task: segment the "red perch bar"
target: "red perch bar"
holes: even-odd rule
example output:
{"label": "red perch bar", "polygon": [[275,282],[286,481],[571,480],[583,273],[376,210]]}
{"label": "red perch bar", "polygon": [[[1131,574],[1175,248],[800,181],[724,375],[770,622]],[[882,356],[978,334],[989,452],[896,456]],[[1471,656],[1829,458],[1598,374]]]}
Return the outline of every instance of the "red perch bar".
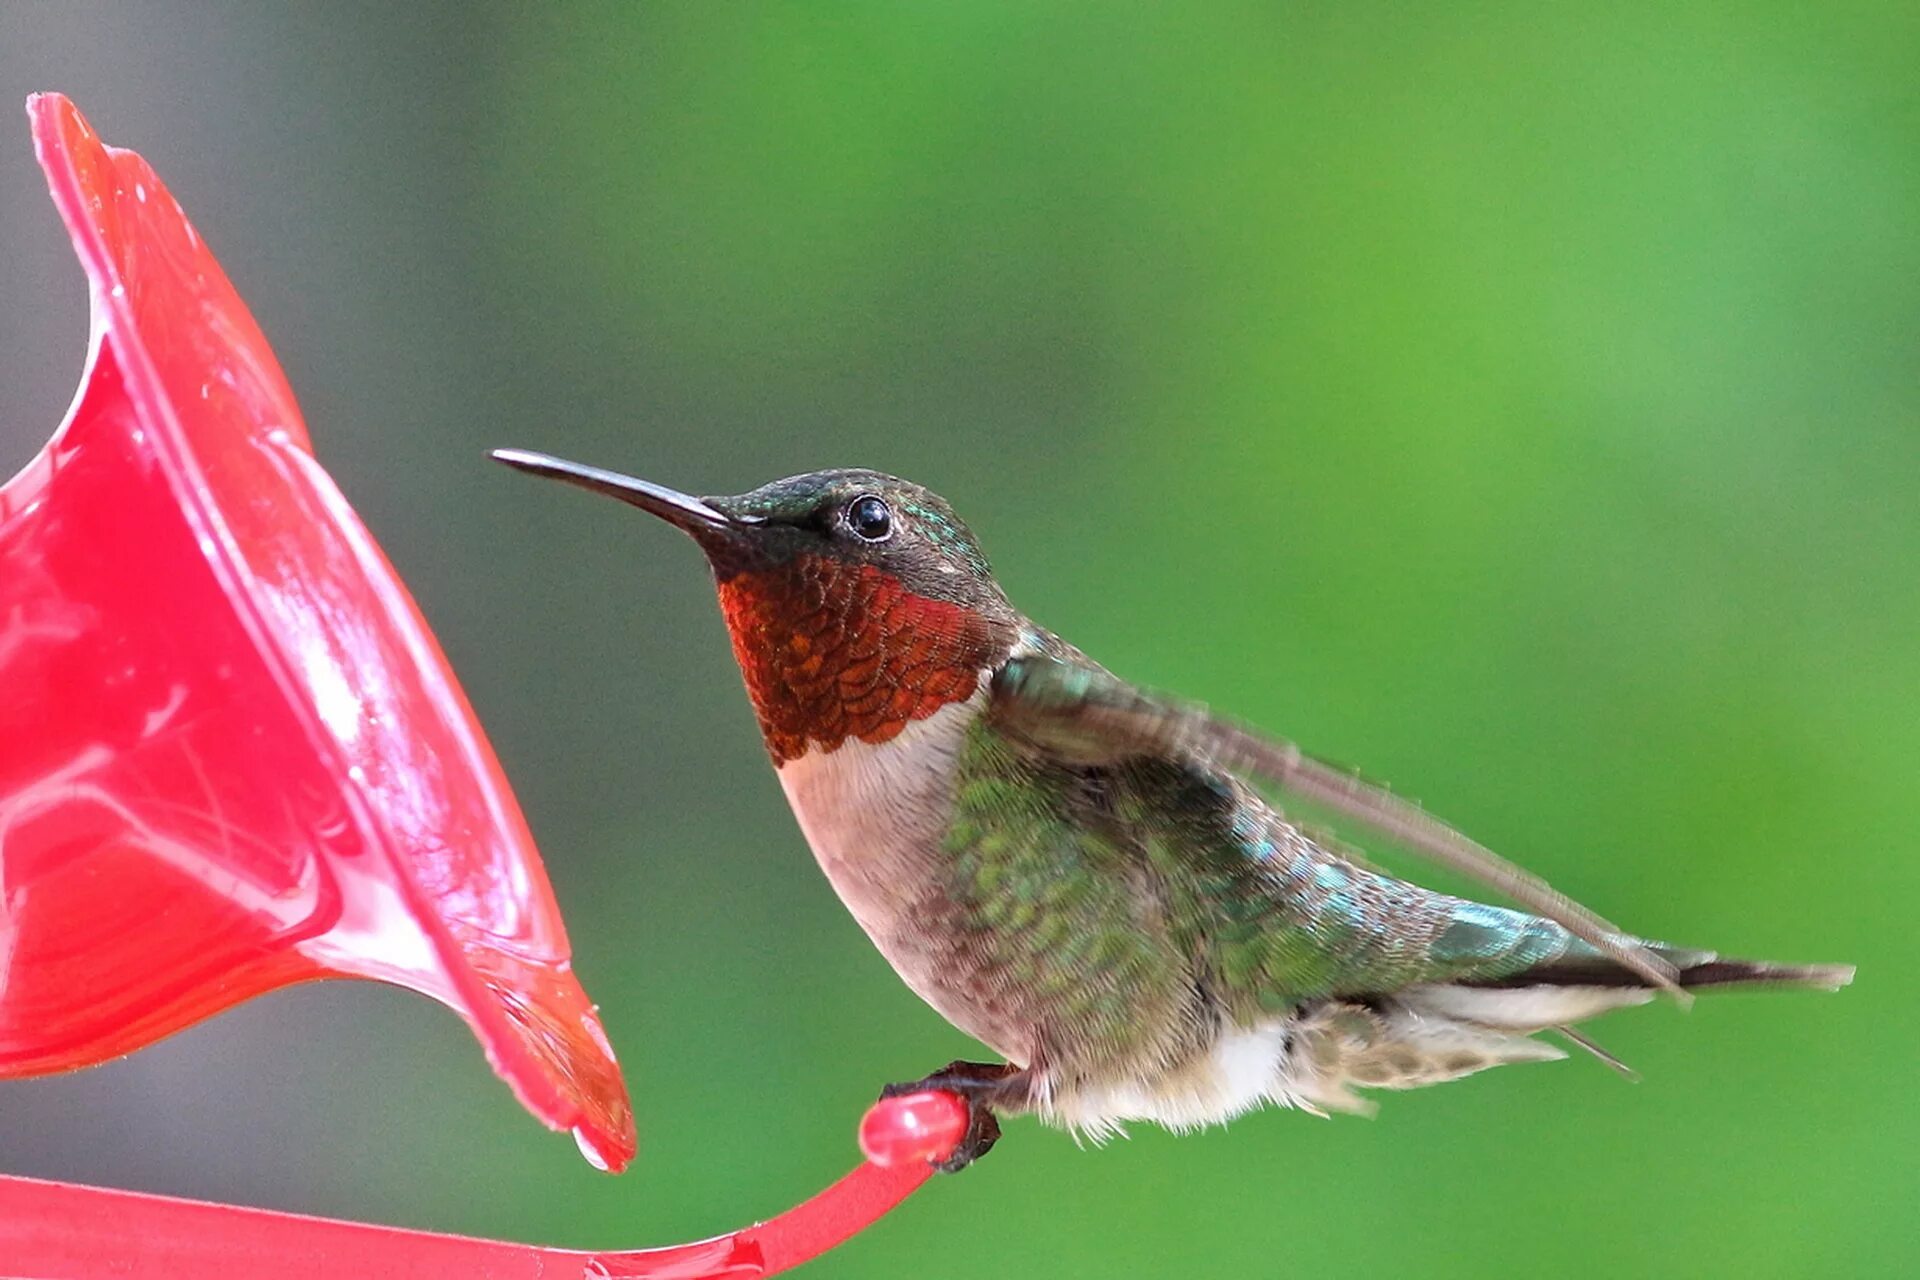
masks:
{"label": "red perch bar", "polygon": [[434,1234],[0,1175],[0,1271],[13,1280],[93,1280],[129,1274],[147,1280],[336,1280],[554,1280],[559,1277],[647,1280],[750,1280],[791,1269],[855,1235],[900,1203],[931,1176],[931,1160],[945,1159],[965,1128],[965,1105],[948,1093],[924,1093],[888,1100],[870,1110],[860,1132],[869,1159],[823,1192],[767,1222],[703,1241],[634,1251],[580,1251]]}

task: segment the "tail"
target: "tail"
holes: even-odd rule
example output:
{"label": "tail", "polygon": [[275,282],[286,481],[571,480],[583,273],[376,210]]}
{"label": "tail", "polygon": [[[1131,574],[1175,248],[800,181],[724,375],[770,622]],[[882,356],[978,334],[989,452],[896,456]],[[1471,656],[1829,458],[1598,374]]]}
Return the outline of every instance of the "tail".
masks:
{"label": "tail", "polygon": [[[1710,951],[1681,949],[1659,944],[1646,944],[1675,970],[1680,987],[1687,990],[1734,986],[1773,986],[1834,991],[1851,983],[1856,969],[1850,965],[1795,965],[1721,957]],[[1478,990],[1509,990],[1531,988],[1647,989],[1643,978],[1595,951],[1575,949],[1562,956],[1495,979],[1457,978],[1455,985]]]}
{"label": "tail", "polygon": [[[1380,996],[1331,998],[1304,1005],[1296,1014],[1278,1099],[1312,1110],[1368,1111],[1372,1106],[1352,1093],[1351,1088],[1409,1088],[1444,1082],[1494,1066],[1565,1057],[1560,1047],[1531,1037],[1554,1030],[1615,1068],[1632,1073],[1571,1026],[1609,1010],[1650,1001],[1657,992],[1638,974],[1579,942],[1559,956],[1496,978],[1464,978],[1411,986]],[[1781,987],[1835,991],[1851,982],[1855,969],[1846,965],[1793,965],[1723,958],[1711,952],[1646,944],[1672,967],[1682,988]]]}

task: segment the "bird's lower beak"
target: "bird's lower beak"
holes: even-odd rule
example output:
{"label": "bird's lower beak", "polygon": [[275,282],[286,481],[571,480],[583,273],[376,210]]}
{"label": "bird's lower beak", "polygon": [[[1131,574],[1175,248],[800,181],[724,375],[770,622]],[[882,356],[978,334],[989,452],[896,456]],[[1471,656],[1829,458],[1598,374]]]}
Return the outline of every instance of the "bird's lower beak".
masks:
{"label": "bird's lower beak", "polygon": [[696,497],[640,479],[535,452],[513,449],[493,450],[492,458],[522,471],[553,478],[596,492],[606,494],[657,516],[691,534],[730,528],[736,523],[730,516]]}

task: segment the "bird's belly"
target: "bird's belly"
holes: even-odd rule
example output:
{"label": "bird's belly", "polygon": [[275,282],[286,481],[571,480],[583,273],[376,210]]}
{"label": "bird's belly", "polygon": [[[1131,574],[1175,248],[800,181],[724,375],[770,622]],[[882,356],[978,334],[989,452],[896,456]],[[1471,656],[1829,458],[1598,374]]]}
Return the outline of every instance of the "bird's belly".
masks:
{"label": "bird's belly", "polygon": [[1249,1026],[1224,1026],[1209,1043],[1155,1070],[1106,1078],[1092,1077],[1059,1089],[1041,1107],[1044,1119],[1099,1141],[1120,1131],[1128,1121],[1146,1121],[1180,1132],[1221,1122],[1278,1098],[1288,1039],[1287,1018],[1277,1017]]}
{"label": "bird's belly", "polygon": [[846,907],[907,985],[956,1026],[1017,1063],[1029,1060],[1032,1031],[999,999],[959,931],[943,927],[953,910],[941,845],[951,817],[958,753],[980,705],[979,698],[951,705],[909,726],[887,743],[870,744],[851,739],[827,753],[816,749],[783,764],[777,771],[797,820],[822,869]]}

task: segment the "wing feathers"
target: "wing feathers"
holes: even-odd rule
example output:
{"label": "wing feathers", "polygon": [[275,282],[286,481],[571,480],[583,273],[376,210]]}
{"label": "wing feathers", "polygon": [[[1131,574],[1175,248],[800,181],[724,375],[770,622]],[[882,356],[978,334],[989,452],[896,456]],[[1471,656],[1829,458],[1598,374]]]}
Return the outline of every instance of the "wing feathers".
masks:
{"label": "wing feathers", "polygon": [[1036,655],[1011,659],[994,675],[992,709],[1000,726],[1073,760],[1096,763],[1155,753],[1191,759],[1217,769],[1268,782],[1361,825],[1403,847],[1507,897],[1513,903],[1558,924],[1646,982],[1687,1001],[1672,966],[1600,916],[1407,801],[1311,757],[1290,741],[1266,738],[1193,704],[1176,702],[1150,694],[1087,661]]}

